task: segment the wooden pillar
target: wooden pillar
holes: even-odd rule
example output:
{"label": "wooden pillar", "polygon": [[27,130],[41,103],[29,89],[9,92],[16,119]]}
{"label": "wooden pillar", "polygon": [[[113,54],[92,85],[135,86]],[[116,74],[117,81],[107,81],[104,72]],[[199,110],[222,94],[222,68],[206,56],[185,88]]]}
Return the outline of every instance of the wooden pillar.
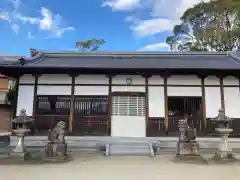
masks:
{"label": "wooden pillar", "polygon": [[[33,100],[33,108],[32,117],[35,121],[36,120],[36,116],[37,100],[37,96],[38,84],[38,80],[40,76],[40,74],[32,74],[32,75],[34,78],[34,85]],[[32,130],[31,131],[31,132],[33,136],[38,130],[36,126],[36,123],[33,122]]]}
{"label": "wooden pillar", "polygon": [[145,120],[146,124],[145,122],[146,126],[146,137],[148,134],[148,127],[149,111],[149,87],[148,89],[149,83],[149,79],[151,76],[152,75],[146,74],[141,75],[145,78]]}
{"label": "wooden pillar", "polygon": [[72,133],[73,129],[74,112],[75,102],[75,79],[77,76],[78,75],[73,73],[68,75],[71,77],[71,104],[70,108],[69,119],[68,121],[69,125],[68,129],[69,133]]}
{"label": "wooden pillar", "polygon": [[164,100],[165,114],[164,125],[166,133],[168,133],[169,122],[168,115],[168,96],[167,81],[168,77],[169,77],[171,76],[167,73],[164,73],[164,74],[160,76],[163,78],[164,82]]}
{"label": "wooden pillar", "polygon": [[12,109],[13,107],[13,118],[15,118],[18,114],[17,113],[17,109],[18,107],[17,108],[18,104],[17,106],[18,102],[19,86],[19,83],[21,75],[20,74],[16,76],[15,75],[16,80],[15,83],[16,93],[14,99],[14,103]]}
{"label": "wooden pillar", "polygon": [[224,91],[223,80],[224,76],[219,76],[220,84],[220,89],[221,103],[221,108],[223,108],[225,112],[225,105]]}
{"label": "wooden pillar", "polygon": [[206,76],[202,75],[200,76],[201,80],[201,84],[202,98],[202,114],[204,129],[208,128],[207,127],[206,112],[206,105],[205,90],[205,80]]}
{"label": "wooden pillar", "polygon": [[33,102],[33,111],[32,116],[34,120],[36,117],[36,112],[37,98],[38,83],[38,80],[40,76],[40,74],[32,74],[32,75],[34,78],[34,87]]}
{"label": "wooden pillar", "polygon": [[115,76],[113,75],[107,75],[108,79],[109,79],[108,90],[108,121],[107,126],[108,134],[110,137],[111,133],[111,124],[112,108],[112,94],[111,96],[112,88],[112,78]]}

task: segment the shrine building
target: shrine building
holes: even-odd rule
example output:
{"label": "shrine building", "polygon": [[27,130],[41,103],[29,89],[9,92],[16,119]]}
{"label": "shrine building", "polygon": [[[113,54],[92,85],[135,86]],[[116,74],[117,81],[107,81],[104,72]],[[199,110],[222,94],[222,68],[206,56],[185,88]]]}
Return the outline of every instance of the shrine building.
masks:
{"label": "shrine building", "polygon": [[27,115],[35,119],[32,130],[34,135],[44,134],[62,119],[67,125],[66,129],[69,135],[82,136],[141,137],[172,136],[176,136],[177,130],[177,121],[182,118],[188,116],[188,124],[196,128],[198,136],[213,136],[215,126],[210,119],[216,117],[220,108],[224,108],[226,116],[232,117],[231,126],[234,130],[232,136],[240,136],[240,52],[190,52],[186,53],[162,52],[58,52],[47,52],[31,50],[31,56],[18,58],[12,60],[0,59],[0,73],[6,76],[16,78],[17,98],[17,104],[15,115],[19,115],[21,109],[26,109]]}

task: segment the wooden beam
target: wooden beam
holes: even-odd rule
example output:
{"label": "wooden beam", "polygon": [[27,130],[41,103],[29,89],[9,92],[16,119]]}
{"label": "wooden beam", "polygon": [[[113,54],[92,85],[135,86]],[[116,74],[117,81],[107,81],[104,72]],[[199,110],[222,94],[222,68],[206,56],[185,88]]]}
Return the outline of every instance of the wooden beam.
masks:
{"label": "wooden beam", "polygon": [[169,122],[168,117],[168,91],[167,86],[168,88],[167,81],[167,80],[170,76],[171,75],[167,72],[165,73],[161,75],[160,75],[164,80],[164,103],[165,113],[165,117],[164,122],[165,132],[168,133],[168,126]]}
{"label": "wooden beam", "polygon": [[16,95],[14,98],[14,102],[13,107],[14,105],[13,110],[13,117],[14,119],[17,115],[17,108],[18,100],[19,88],[19,84],[20,78],[22,74],[19,74],[15,76],[16,81],[15,81]]}
{"label": "wooden beam", "polygon": [[145,120],[146,124],[145,122],[146,128],[146,137],[148,134],[148,127],[149,111],[149,87],[148,89],[149,85],[149,78],[152,76],[148,74],[144,74],[142,75],[145,79]]}
{"label": "wooden beam", "polygon": [[33,102],[33,113],[32,116],[34,120],[36,117],[36,112],[37,98],[38,83],[38,80],[40,76],[40,74],[32,74],[32,75],[34,78],[34,87]]}
{"label": "wooden beam", "polygon": [[15,83],[17,84],[15,84],[16,90],[16,96],[14,98],[14,102],[15,102],[13,106],[14,106],[13,109],[13,117],[14,119],[17,115],[17,107],[18,101],[19,87],[19,78],[18,76]]}
{"label": "wooden beam", "polygon": [[111,124],[112,108],[112,77],[113,79],[114,75],[107,75],[108,79],[109,79],[108,90],[108,121],[107,128],[109,137],[111,134]]}
{"label": "wooden beam", "polygon": [[164,101],[165,113],[165,117],[164,121],[165,131],[168,132],[168,99],[167,84],[167,79],[165,76],[164,81]]}
{"label": "wooden beam", "polygon": [[222,107],[225,111],[225,104],[224,91],[223,81],[223,77],[221,77],[223,76],[219,77],[220,83],[220,89],[221,103],[221,109]]}
{"label": "wooden beam", "polygon": [[207,127],[206,111],[206,104],[205,89],[205,80],[206,76],[202,76],[200,77],[201,79],[201,84],[202,98],[202,113],[203,121],[204,129],[208,128]]}
{"label": "wooden beam", "polygon": [[69,119],[68,121],[69,125],[68,129],[69,133],[72,133],[73,131],[73,124],[74,116],[75,100],[75,78],[79,75],[77,74],[71,73],[73,74],[69,74],[69,75],[71,78],[71,103],[70,110]]}

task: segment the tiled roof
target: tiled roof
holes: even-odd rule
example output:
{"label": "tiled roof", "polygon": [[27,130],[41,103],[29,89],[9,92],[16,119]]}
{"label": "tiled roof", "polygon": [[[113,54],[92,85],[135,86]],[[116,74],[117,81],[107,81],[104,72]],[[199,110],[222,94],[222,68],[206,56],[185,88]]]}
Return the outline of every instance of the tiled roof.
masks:
{"label": "tiled roof", "polygon": [[16,58],[10,61],[5,59],[0,56],[0,67],[10,67],[33,68],[65,68],[96,69],[199,69],[222,70],[236,70],[240,69],[240,53],[238,52],[233,53],[221,52],[191,52],[187,53],[157,52],[94,52],[88,53],[66,52],[36,52],[35,56],[31,57]]}

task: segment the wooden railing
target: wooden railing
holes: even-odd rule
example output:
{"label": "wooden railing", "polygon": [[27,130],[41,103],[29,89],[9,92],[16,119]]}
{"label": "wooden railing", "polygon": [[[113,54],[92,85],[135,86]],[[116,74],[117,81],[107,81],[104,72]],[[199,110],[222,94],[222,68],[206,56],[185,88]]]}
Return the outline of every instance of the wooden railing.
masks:
{"label": "wooden railing", "polygon": [[98,136],[105,136],[109,135],[109,131],[108,116],[74,116],[73,125],[73,131],[71,132],[67,131],[69,130],[69,116],[65,115],[36,115],[36,117],[34,123],[34,133],[35,135],[40,134],[38,135],[43,134],[47,132],[48,130],[53,128],[57,123],[57,122],[62,121],[66,122],[66,132],[68,132],[70,136],[71,135],[77,135]]}
{"label": "wooden railing", "polygon": [[110,128],[108,123],[109,117],[107,116],[74,116],[73,125],[73,135],[78,135],[97,136],[106,136],[110,135],[109,132],[109,128]]}
{"label": "wooden railing", "polygon": [[159,118],[155,117],[157,118],[150,118],[148,119],[147,136],[150,137],[161,136],[165,134],[164,119],[165,118]]}
{"label": "wooden railing", "polygon": [[68,120],[69,116],[67,115],[36,115],[35,118],[34,124],[34,128],[33,130],[35,131],[34,134],[41,134],[46,133],[49,129],[53,129],[56,124],[60,121],[64,121],[66,124],[66,130],[68,133]]}
{"label": "wooden railing", "polygon": [[[155,117],[156,118],[150,118],[148,119],[147,136],[151,137],[162,136],[178,136],[178,126],[177,128],[179,117],[169,117],[168,120],[168,128],[167,132],[165,129],[164,122],[164,117],[159,118]],[[207,127],[205,130],[203,123],[204,122],[200,119],[189,118],[188,121],[189,126],[196,128],[198,137],[199,136],[214,136],[216,135],[215,128],[215,124],[211,121],[208,120],[207,123]]]}

